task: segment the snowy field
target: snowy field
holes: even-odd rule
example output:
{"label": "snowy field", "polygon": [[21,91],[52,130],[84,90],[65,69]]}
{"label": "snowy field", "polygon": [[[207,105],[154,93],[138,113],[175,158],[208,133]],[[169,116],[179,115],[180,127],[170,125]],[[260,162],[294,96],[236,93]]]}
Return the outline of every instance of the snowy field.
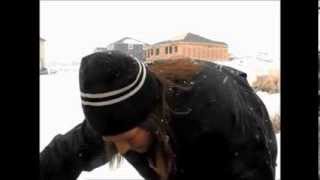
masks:
{"label": "snowy field", "polygon": [[[48,75],[41,75],[40,78],[40,151],[42,151],[46,145],[50,142],[55,135],[65,133],[83,120],[84,118],[81,107],[78,80],[78,75],[77,68],[74,68],[69,71],[60,71],[56,74]],[[137,172],[128,162],[124,160],[120,168],[114,170],[110,170],[108,164],[100,167],[90,172],[82,172],[78,179],[78,180],[109,179],[143,179]],[[265,102],[270,115],[280,112],[280,94],[270,94],[262,92],[258,92],[259,97]],[[280,179],[280,133],[277,134],[278,146],[278,152],[276,175],[276,180]]]}

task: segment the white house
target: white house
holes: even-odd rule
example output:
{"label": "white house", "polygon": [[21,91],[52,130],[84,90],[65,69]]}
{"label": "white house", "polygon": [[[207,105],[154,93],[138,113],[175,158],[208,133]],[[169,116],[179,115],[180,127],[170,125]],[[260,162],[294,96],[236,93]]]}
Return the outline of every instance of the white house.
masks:
{"label": "white house", "polygon": [[40,37],[40,69],[44,69],[45,65],[45,39],[44,39]]}

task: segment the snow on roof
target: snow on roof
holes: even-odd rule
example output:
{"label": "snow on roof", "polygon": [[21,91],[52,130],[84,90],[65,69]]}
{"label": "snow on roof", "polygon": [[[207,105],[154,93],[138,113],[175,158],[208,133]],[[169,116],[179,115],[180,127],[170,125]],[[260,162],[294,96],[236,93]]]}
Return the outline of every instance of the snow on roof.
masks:
{"label": "snow on roof", "polygon": [[172,41],[182,40],[186,38],[184,37],[186,37],[188,33],[180,33],[182,34],[177,34],[179,35],[172,37],[174,38],[169,39]]}
{"label": "snow on roof", "polygon": [[130,44],[143,44],[141,45],[145,44],[147,44],[143,42],[130,37],[125,37],[113,43],[110,44],[114,44],[119,43]]}
{"label": "snow on roof", "polygon": [[185,42],[194,42],[205,43],[209,43],[222,44],[226,46],[227,46],[227,44],[223,42],[215,41],[208,39],[199,35],[188,32],[189,33],[184,33],[174,37],[168,40],[159,42],[154,44],[154,45],[167,43],[176,42],[180,42],[178,41]]}
{"label": "snow on roof", "polygon": [[121,42],[128,44],[145,44],[143,42],[130,38],[128,38],[124,40]]}

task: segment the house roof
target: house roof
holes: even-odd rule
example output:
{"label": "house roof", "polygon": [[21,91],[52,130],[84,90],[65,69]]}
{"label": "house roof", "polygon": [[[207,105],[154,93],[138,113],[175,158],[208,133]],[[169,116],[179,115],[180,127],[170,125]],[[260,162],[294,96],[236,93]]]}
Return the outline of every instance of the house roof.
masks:
{"label": "house roof", "polygon": [[148,44],[143,42],[130,37],[125,37],[121,39],[110,44],[116,44],[120,43],[129,44],[139,44],[146,45]]}
{"label": "house roof", "polygon": [[211,43],[222,44],[227,45],[227,44],[223,42],[215,41],[202,37],[202,36],[191,33],[187,33],[171,38],[170,40],[164,41],[159,42],[154,44],[155,45],[164,44],[164,43],[181,42],[194,42],[207,43]]}
{"label": "house roof", "polygon": [[40,40],[45,41],[46,41],[44,38],[40,37]]}

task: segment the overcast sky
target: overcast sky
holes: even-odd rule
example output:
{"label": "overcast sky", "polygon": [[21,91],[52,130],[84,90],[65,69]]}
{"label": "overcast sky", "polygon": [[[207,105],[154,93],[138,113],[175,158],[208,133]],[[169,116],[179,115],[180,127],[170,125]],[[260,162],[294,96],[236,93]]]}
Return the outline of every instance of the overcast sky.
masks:
{"label": "overcast sky", "polygon": [[150,44],[169,39],[182,33],[191,32],[213,40],[226,42],[229,46],[229,52],[236,56],[256,55],[259,52],[266,52],[274,59],[279,60],[280,54],[280,1],[183,1],[97,1],[40,1],[40,36],[46,40],[46,57],[47,61],[70,62],[75,61],[79,62],[82,57],[93,52],[96,47],[102,47],[120,39],[128,36]]}

